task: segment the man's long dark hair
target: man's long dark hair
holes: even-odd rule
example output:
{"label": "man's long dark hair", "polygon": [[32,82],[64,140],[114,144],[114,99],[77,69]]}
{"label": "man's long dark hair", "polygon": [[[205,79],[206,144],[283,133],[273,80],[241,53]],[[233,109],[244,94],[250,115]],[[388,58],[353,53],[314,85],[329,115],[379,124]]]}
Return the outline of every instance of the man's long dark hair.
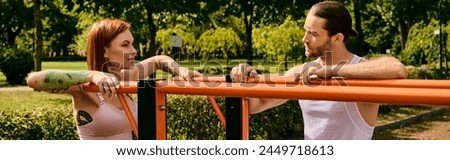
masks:
{"label": "man's long dark hair", "polygon": [[344,41],[346,41],[350,36],[355,37],[357,37],[357,33],[352,27],[352,19],[349,12],[345,7],[344,5],[338,2],[334,1],[325,1],[315,4],[311,9],[311,11],[315,17],[316,16],[325,19],[326,21],[324,28],[324,29],[328,31],[329,36],[332,36],[341,33],[345,36]]}

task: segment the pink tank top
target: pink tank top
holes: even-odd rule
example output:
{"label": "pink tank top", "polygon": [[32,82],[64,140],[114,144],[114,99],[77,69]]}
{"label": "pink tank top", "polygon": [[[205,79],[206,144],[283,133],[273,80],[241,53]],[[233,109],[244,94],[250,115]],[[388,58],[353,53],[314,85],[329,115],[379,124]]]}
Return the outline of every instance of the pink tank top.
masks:
{"label": "pink tank top", "polygon": [[[367,124],[360,114],[356,102],[323,101],[309,100],[299,100],[302,112],[304,124],[304,139],[307,140],[369,140],[372,138],[374,127]],[[352,59],[351,64],[359,63],[362,58],[355,55]]]}
{"label": "pink tank top", "polygon": [[[106,103],[102,95],[99,92],[97,95],[100,101],[100,105],[96,113],[96,115],[92,122],[88,124],[81,126],[77,126],[78,134],[79,132],[80,139],[85,140],[132,140],[133,138],[132,133],[132,129],[124,111],[116,108],[112,106],[108,103]],[[137,104],[133,100],[133,105],[129,107],[137,123]]]}

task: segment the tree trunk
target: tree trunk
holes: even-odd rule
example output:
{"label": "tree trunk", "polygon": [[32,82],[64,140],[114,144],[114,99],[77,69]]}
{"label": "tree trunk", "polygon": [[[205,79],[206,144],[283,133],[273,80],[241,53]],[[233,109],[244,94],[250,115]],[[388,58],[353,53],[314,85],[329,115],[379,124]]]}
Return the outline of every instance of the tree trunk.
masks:
{"label": "tree trunk", "polygon": [[363,6],[362,2],[360,0],[356,0],[355,2],[354,0],[354,7],[355,23],[355,27],[358,34],[356,45],[356,54],[360,56],[365,56],[365,54],[363,50],[364,44],[364,35],[361,24],[361,14],[360,9],[361,11],[361,6]]}
{"label": "tree trunk", "polygon": [[42,60],[43,42],[43,38],[42,34],[43,28],[41,17],[41,9],[40,11],[41,1],[39,0],[33,0],[34,10],[34,15],[35,25],[36,31],[35,29],[36,45],[36,49],[34,54],[35,62],[35,71],[41,71],[42,69],[42,65],[41,67]]}
{"label": "tree trunk", "polygon": [[287,57],[289,56],[285,55],[284,58],[284,68],[285,66],[284,71],[287,71],[288,69],[288,62]]}
{"label": "tree trunk", "polygon": [[148,58],[156,55],[156,36],[157,28],[153,20],[153,10],[150,6],[155,4],[150,4],[150,2],[147,2],[146,7],[147,15],[147,19],[149,26],[150,37],[149,44],[148,52],[144,53],[143,54],[143,59]]}
{"label": "tree trunk", "polygon": [[405,48],[408,35],[409,30],[407,25],[405,21],[401,21],[400,23],[399,21],[398,27],[400,34],[401,50],[404,50]]}
{"label": "tree trunk", "polygon": [[253,56],[252,45],[252,33],[253,15],[253,11],[254,9],[252,0],[250,0],[250,2],[243,5],[248,5],[244,11],[244,20],[246,32],[246,39],[245,37],[246,43],[246,48],[245,52],[247,56],[247,63],[251,65],[252,65]]}

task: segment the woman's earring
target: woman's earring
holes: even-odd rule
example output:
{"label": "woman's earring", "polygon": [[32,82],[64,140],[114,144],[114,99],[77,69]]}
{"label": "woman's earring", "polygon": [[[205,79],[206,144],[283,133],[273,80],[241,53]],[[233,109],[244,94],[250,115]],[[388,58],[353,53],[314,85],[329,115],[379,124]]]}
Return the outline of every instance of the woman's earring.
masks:
{"label": "woman's earring", "polygon": [[108,60],[108,57],[106,52],[105,51],[104,56],[105,60]]}

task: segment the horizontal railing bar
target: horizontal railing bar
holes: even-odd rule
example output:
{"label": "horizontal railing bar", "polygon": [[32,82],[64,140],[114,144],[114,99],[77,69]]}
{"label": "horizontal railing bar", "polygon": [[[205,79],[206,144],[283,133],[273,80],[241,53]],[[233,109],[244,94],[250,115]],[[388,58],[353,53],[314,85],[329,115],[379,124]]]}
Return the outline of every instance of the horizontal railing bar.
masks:
{"label": "horizontal railing bar", "polygon": [[312,86],[284,84],[271,84],[271,86],[264,84],[238,83],[225,83],[203,82],[190,82],[188,83],[180,81],[160,81],[156,83],[157,89],[156,87],[157,92],[169,94],[203,95],[233,97],[252,97],[269,98],[292,99],[326,100],[341,101],[373,102],[376,103],[412,104],[450,105],[450,90],[443,89],[423,88],[402,88],[380,87],[358,87],[336,86]]}
{"label": "horizontal railing bar", "polygon": [[[355,86],[378,87],[387,87],[410,88],[425,88],[446,89],[450,89],[450,80],[429,80],[407,79],[390,79],[376,80],[342,79],[334,78],[330,80],[320,81],[314,81],[309,85],[334,86]],[[270,76],[272,77],[249,78],[247,83],[272,84],[290,84],[303,85],[299,82],[295,82],[292,78],[276,76]],[[137,81],[122,81],[119,88],[118,93],[137,93]],[[192,79],[197,82],[221,82],[225,83],[223,76],[204,76]],[[84,90],[90,92],[98,92],[98,89],[95,84],[87,83],[84,86]],[[190,82],[184,82],[187,83],[192,83]]]}

